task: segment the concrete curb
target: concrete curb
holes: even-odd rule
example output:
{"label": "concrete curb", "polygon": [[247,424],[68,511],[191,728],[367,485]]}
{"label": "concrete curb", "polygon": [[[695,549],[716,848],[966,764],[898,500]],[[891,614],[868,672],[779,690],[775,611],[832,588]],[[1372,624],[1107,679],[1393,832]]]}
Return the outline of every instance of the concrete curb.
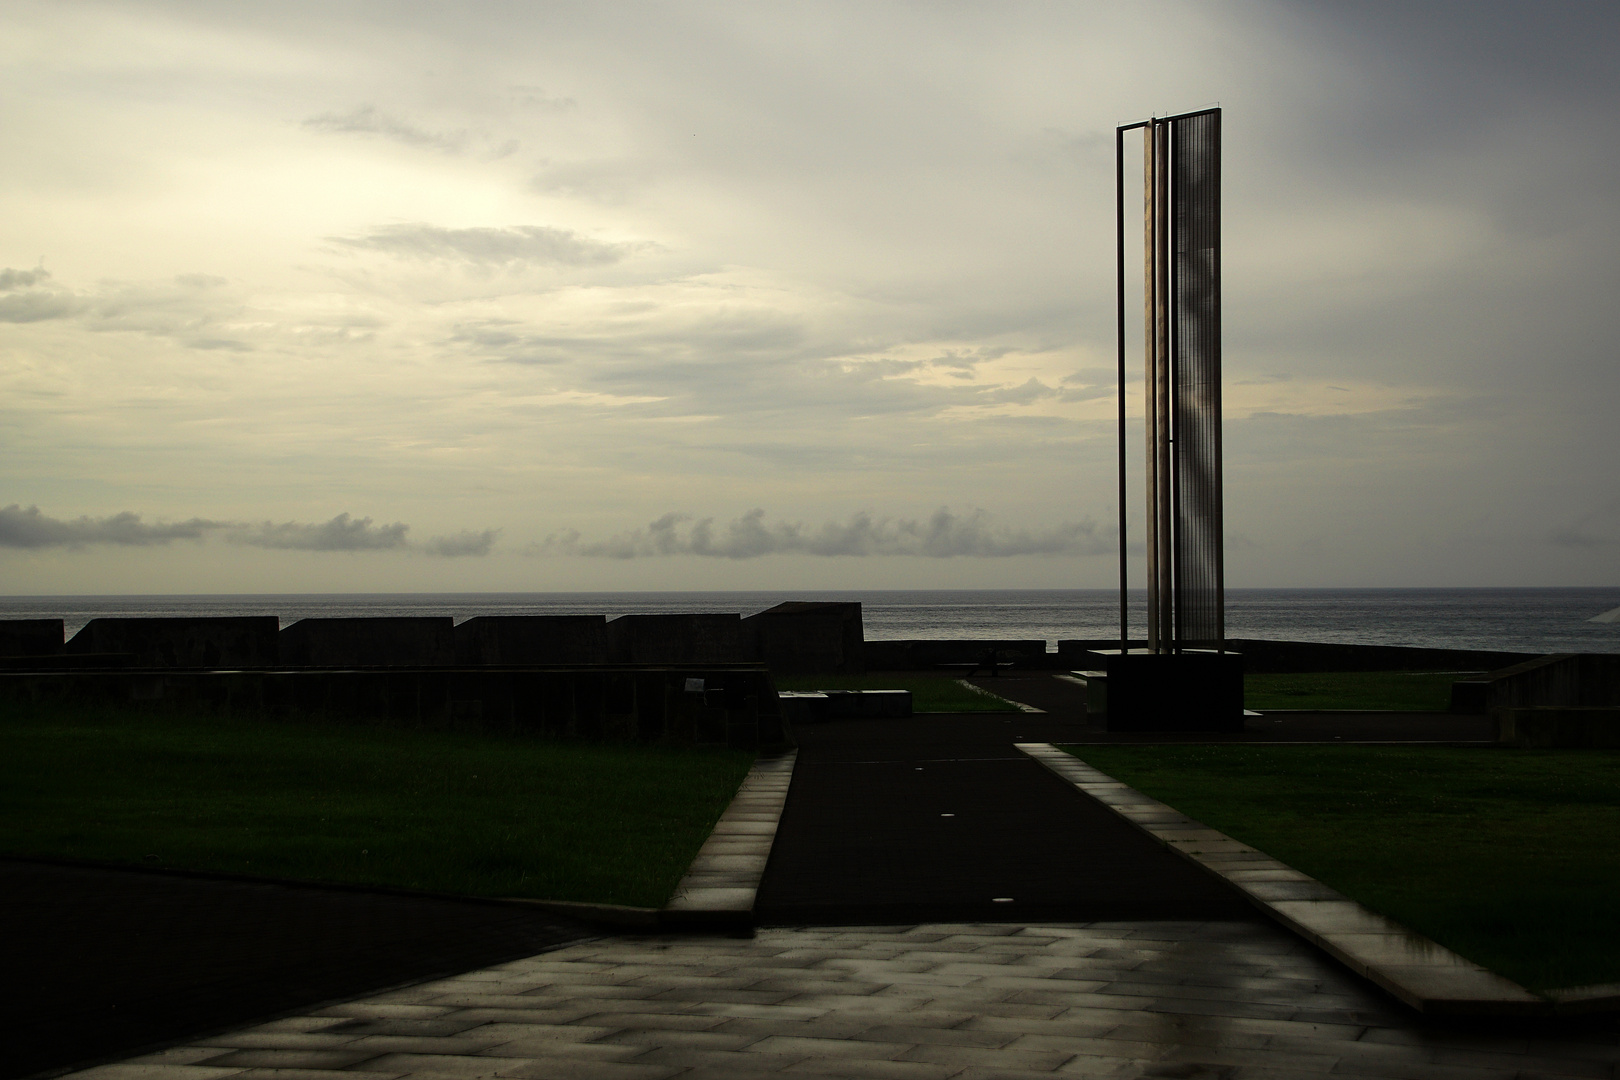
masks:
{"label": "concrete curb", "polygon": [[756,893],[767,863],[792,778],[796,749],[772,756],[760,756],[677,887],[673,897],[659,915],[663,928],[691,930],[753,930]]}
{"label": "concrete curb", "polygon": [[1547,1017],[1620,1011],[1620,985],[1574,988],[1537,995],[1356,902],[1304,874],[1146,796],[1049,743],[1019,743],[1018,749],[1172,850],[1231,884],[1260,910],[1416,1010],[1427,1014],[1455,1016]]}

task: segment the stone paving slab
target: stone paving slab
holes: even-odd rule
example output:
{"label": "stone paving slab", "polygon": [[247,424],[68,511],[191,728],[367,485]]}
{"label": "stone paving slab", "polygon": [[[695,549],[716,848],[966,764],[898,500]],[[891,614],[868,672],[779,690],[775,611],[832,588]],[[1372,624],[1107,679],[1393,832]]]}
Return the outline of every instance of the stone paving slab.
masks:
{"label": "stone paving slab", "polygon": [[[750,939],[690,934],[602,938],[501,965],[326,1007],[74,1075],[79,1080],[361,1080],[507,1077],[636,1080],[843,1077],[945,1080],[1034,1077],[1185,1078],[1368,1078],[1462,1080],[1620,1076],[1620,1025],[1542,1035],[1440,1025],[1395,1003],[1294,935],[1265,922],[1045,924],[943,924],[888,927],[766,928]],[[468,986],[509,1004],[493,1010],[468,1002]]]}
{"label": "stone paving slab", "polygon": [[1542,1016],[1620,1008],[1620,995],[1596,987],[1542,997],[1388,918],[1370,910],[1304,874],[1213,829],[1208,828],[1143,795],[1049,743],[1021,743],[1017,748],[1171,849],[1240,889],[1259,909],[1415,1009],[1427,1013],[1453,1015]]}
{"label": "stone paving slab", "polygon": [[666,926],[699,928],[752,927],[755,899],[768,861],[792,779],[797,751],[759,757],[677,887],[661,916]]}

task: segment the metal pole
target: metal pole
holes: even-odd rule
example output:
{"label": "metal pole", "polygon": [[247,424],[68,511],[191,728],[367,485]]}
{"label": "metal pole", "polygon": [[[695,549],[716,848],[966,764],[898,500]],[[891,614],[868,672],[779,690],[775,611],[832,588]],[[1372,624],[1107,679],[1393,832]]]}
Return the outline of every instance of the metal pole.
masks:
{"label": "metal pole", "polygon": [[1117,468],[1120,617],[1120,649],[1123,656],[1129,649],[1127,527],[1126,400],[1126,303],[1124,153],[1124,128],[1116,128],[1116,264],[1117,414]]}
{"label": "metal pole", "polygon": [[1145,545],[1147,588],[1147,648],[1150,653],[1157,653],[1160,633],[1158,596],[1159,578],[1158,496],[1157,367],[1157,309],[1156,175],[1157,155],[1156,121],[1144,126],[1144,332],[1145,476],[1147,496],[1145,506]]}
{"label": "metal pole", "polygon": [[1181,297],[1176,255],[1181,247],[1181,234],[1185,225],[1175,207],[1175,177],[1179,164],[1169,159],[1175,154],[1175,120],[1166,121],[1166,211],[1167,234],[1165,242],[1168,316],[1167,367],[1169,391],[1168,396],[1166,443],[1169,451],[1168,477],[1170,530],[1170,605],[1172,620],[1170,651],[1180,653],[1186,634],[1183,547],[1188,541],[1182,530],[1181,483],[1182,460],[1176,442],[1182,433],[1179,429],[1178,406],[1181,397],[1180,332]]}
{"label": "metal pole", "polygon": [[1158,613],[1158,652],[1169,652],[1173,641],[1173,592],[1171,579],[1174,537],[1171,516],[1171,393],[1169,369],[1169,328],[1171,301],[1169,294],[1170,231],[1169,194],[1169,122],[1161,120],[1154,124],[1155,161],[1154,176],[1154,257],[1155,339],[1154,343],[1155,381],[1155,508],[1157,515],[1155,531]]}

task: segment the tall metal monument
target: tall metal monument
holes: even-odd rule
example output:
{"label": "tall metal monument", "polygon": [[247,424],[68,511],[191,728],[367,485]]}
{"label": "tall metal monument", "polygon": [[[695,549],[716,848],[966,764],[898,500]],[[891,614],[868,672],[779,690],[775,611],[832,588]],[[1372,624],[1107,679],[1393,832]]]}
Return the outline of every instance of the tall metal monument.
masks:
{"label": "tall metal monument", "polygon": [[[1228,651],[1225,638],[1221,417],[1221,110],[1216,108],[1124,125],[1116,130],[1120,649],[1095,652],[1088,677],[1088,714],[1105,714],[1109,730],[1242,731],[1242,657]],[[1128,608],[1128,524],[1126,411],[1128,303],[1126,135],[1140,129],[1143,141],[1143,331],[1146,453],[1145,540],[1148,608],[1145,651],[1132,652]]]}
{"label": "tall metal monument", "polygon": [[1125,141],[1127,131],[1142,130],[1144,173],[1143,230],[1146,469],[1145,534],[1148,608],[1146,642],[1150,653],[1178,653],[1188,649],[1225,651],[1221,420],[1221,110],[1216,108],[1122,126],[1116,130],[1121,648],[1128,649],[1125,412],[1127,311]]}

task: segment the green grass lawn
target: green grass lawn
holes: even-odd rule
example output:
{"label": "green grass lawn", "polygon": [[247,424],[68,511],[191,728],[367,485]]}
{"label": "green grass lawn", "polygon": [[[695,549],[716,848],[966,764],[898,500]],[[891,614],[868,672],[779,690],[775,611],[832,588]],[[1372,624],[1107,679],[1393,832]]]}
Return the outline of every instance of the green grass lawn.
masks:
{"label": "green grass lawn", "polygon": [[1246,674],[1245,679],[1245,706],[1251,709],[1327,709],[1443,712],[1449,709],[1451,684],[1465,675],[1456,673],[1369,672],[1332,672],[1301,674]]}
{"label": "green grass lawn", "polygon": [[470,894],[662,906],[752,764],[751,753],[585,744],[350,726],[314,726],[101,710],[45,710],[0,704],[0,853],[71,858]]}
{"label": "green grass lawn", "polygon": [[917,713],[996,713],[1020,711],[1016,705],[963,684],[955,678],[946,676],[909,676],[903,677],[818,675],[814,676],[775,676],[774,681],[778,690],[791,691],[870,689],[899,689],[912,691],[913,711]]}
{"label": "green grass lawn", "polygon": [[1535,751],[1489,748],[1286,747],[1084,747],[1071,750],[1096,768],[1249,845],[1254,846],[1462,954],[1535,990],[1620,981],[1620,751]]}

